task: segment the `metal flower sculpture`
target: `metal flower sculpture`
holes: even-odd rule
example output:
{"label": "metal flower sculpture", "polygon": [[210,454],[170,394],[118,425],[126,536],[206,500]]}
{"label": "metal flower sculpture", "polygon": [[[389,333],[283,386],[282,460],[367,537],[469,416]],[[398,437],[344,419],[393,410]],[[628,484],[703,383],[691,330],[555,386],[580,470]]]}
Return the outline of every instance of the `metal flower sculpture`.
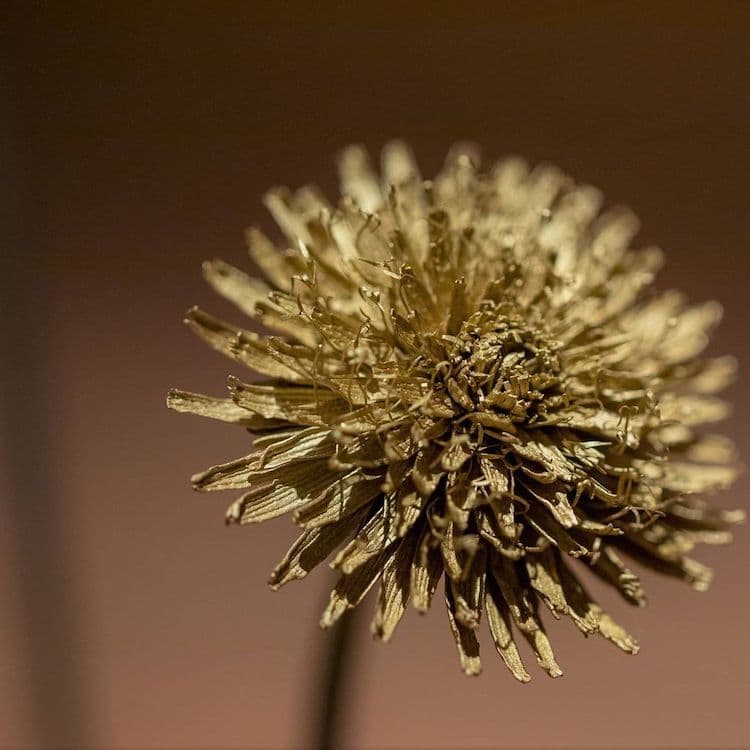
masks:
{"label": "metal flower sculpture", "polygon": [[602,197],[595,188],[577,184],[552,165],[529,169],[521,159],[504,160],[482,173],[471,147],[455,147],[435,180],[423,181],[408,149],[398,142],[384,148],[380,178],[358,146],[347,149],[340,159],[342,199],[333,206],[313,188],[270,191],[264,201],[288,240],[280,250],[256,228],[249,231],[250,254],[267,279],[262,281],[218,260],[204,264],[208,283],[274,335],[250,332],[192,308],[186,322],[208,344],[262,377],[248,382],[230,377],[228,400],[172,390],[169,407],[242,426],[256,436],[252,453],[193,476],[196,490],[242,490],[227,512],[229,523],[258,523],[290,512],[302,533],[270,577],[272,588],[303,576],[328,557],[341,575],[321,620],[328,627],[380,583],[372,635],[388,641],[409,604],[425,612],[442,577],[448,618],[465,673],[480,672],[478,628],[484,617],[500,657],[519,681],[530,679],[516,645],[517,632],[529,642],[541,667],[552,676],[561,675],[540,616],[540,602],[556,617],[567,615],[586,636],[597,633],[632,654],[639,646],[587,593],[577,574],[585,566],[631,604],[644,605],[644,592],[627,558],[705,590],[711,571],[688,555],[696,542],[725,543],[741,513],[714,508],[703,497],[732,483],[737,468],[731,443],[698,427],[724,418],[728,407],[715,396],[734,376],[734,360],[700,356],[722,309],[715,302],[690,307],[677,292],[655,292],[651,285],[663,255],[656,248],[630,249],[638,221],[626,209],[599,213]]}

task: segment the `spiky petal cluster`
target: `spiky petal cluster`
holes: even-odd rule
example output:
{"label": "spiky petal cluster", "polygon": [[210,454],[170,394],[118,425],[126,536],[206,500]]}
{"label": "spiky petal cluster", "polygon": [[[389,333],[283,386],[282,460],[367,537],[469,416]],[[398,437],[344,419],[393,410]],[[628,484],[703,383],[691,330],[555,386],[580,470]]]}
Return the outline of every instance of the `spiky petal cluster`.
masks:
{"label": "spiky petal cluster", "polygon": [[423,181],[405,145],[392,143],[383,151],[381,179],[371,169],[361,148],[349,148],[340,160],[343,199],[331,206],[314,188],[270,191],[265,203],[288,240],[282,253],[258,229],[249,231],[250,254],[268,281],[260,281],[218,260],[205,264],[205,276],[216,290],[277,335],[258,335],[192,309],[186,323],[214,348],[264,377],[260,383],[229,379],[230,400],[172,391],[169,406],[243,426],[257,435],[252,453],[194,476],[198,490],[243,490],[227,511],[229,522],[257,523],[289,512],[303,531],[270,578],[273,588],[301,577],[328,557],[341,574],[321,623],[330,626],[380,581],[373,635],[388,641],[410,602],[424,612],[443,577],[448,618],[465,672],[480,672],[477,629],[484,616],[500,656],[518,680],[529,680],[514,640],[514,627],[530,644],[540,665],[552,676],[560,674],[539,615],[540,601],[557,617],[567,614],[585,635],[597,633],[635,654],[637,643],[593,601],[573,571],[585,566],[636,606],[645,603],[639,578],[626,566],[625,557],[705,589],[711,572],[687,555],[696,542],[723,543],[740,514],[712,508],[701,496],[728,485],[735,475],[732,445],[722,438],[697,432],[697,426],[724,418],[726,405],[714,395],[730,381],[735,367],[731,358],[705,359],[700,356],[721,309],[714,302],[689,308],[680,294],[648,290],[662,257],[658,249],[631,250],[637,220],[624,209],[599,214],[601,195],[548,165],[529,170],[520,159],[502,161],[483,174],[471,149],[456,147],[434,181]]}

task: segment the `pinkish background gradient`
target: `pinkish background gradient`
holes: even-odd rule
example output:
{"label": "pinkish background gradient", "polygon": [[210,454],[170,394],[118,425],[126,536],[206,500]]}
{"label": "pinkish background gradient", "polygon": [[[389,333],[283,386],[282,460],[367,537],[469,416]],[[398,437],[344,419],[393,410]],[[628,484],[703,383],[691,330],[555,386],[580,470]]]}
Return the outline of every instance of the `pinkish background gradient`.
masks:
{"label": "pinkish background gradient", "polygon": [[[287,518],[254,528],[224,528],[223,513],[230,496],[194,495],[187,484],[190,473],[248,450],[243,431],[166,411],[163,400],[170,385],[221,395],[226,375],[238,369],[203,346],[179,323],[184,309],[196,302],[219,314],[234,314],[201,282],[200,261],[213,256],[244,264],[243,229],[253,222],[271,228],[259,198],[268,186],[313,181],[334,192],[334,152],[353,140],[376,150],[393,135],[409,139],[430,175],[453,139],[477,139],[489,160],[510,151],[554,163],[604,189],[610,202],[628,202],[643,218],[643,242],[659,242],[669,255],[661,285],[682,287],[693,299],[718,298],[727,310],[712,351],[737,353],[746,372],[750,355],[748,236],[749,121],[747,4],[719,3],[680,17],[678,5],[552,4],[498,9],[491,24],[432,12],[423,24],[414,13],[338,16],[327,23],[290,5],[265,14],[249,3],[75,4],[31,12],[19,5],[13,15],[15,110],[26,215],[32,217],[36,251],[22,293],[36,311],[40,327],[24,330],[43,350],[35,368],[50,439],[35,447],[33,425],[7,424],[3,441],[27,439],[35,467],[48,478],[51,493],[33,499],[42,515],[48,502],[60,554],[18,522],[17,504],[33,502],[3,479],[0,530],[0,746],[38,746],[47,738],[99,748],[303,747],[311,682],[322,637],[316,623],[332,576],[326,569],[274,595],[264,584],[294,535]],[[484,637],[485,673],[477,680],[462,676],[441,606],[423,619],[410,612],[389,646],[372,645],[364,626],[356,644],[359,672],[348,696],[347,739],[350,747],[747,747],[748,742],[750,544],[744,527],[731,548],[701,550],[700,558],[717,566],[717,582],[706,595],[644,573],[651,606],[638,612],[591,584],[642,643],[641,655],[629,658],[599,639],[585,642],[569,622],[553,625],[552,636],[566,677],[554,682],[535,669],[530,686],[515,684]],[[748,455],[750,396],[746,382],[731,389],[736,412],[726,428]],[[747,508],[746,475],[722,503]],[[27,373],[11,354],[3,365],[22,384]],[[29,593],[38,570],[48,571],[47,585]],[[15,247],[16,266],[25,263],[24,247]]]}

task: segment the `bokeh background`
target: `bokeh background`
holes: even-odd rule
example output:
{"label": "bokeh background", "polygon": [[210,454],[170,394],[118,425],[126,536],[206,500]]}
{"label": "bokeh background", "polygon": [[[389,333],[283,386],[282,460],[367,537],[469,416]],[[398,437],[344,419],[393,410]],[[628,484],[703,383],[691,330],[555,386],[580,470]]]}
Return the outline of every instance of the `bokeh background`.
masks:
{"label": "bokeh background", "polygon": [[[750,280],[748,256],[749,94],[748,3],[537,3],[495,6],[487,19],[470,2],[449,13],[437,5],[340,7],[335,13],[290,3],[5,3],[8,108],[3,143],[4,229],[2,500],[0,504],[0,746],[128,748],[304,747],[323,637],[316,624],[332,575],[325,569],[275,595],[264,586],[267,575],[294,537],[286,518],[258,528],[224,528],[225,497],[195,495],[186,481],[191,472],[248,450],[244,432],[166,411],[163,400],[170,385],[220,395],[233,365],[203,347],[180,323],[183,310],[195,302],[220,314],[234,314],[202,284],[199,262],[213,256],[244,264],[243,228],[254,223],[272,229],[259,198],[270,185],[315,182],[334,194],[334,154],[349,142],[362,142],[374,151],[395,135],[413,143],[425,175],[434,172],[454,139],[475,139],[489,160],[511,151],[552,162],[604,189],[611,203],[628,203],[643,219],[642,241],[663,245],[669,258],[660,285],[682,287],[693,299],[718,298],[727,312],[711,350],[737,353],[748,378]],[[564,677],[554,682],[538,671],[528,687],[515,684],[486,644],[485,674],[477,680],[461,675],[443,611],[407,616],[391,645],[371,645],[364,620],[356,642],[357,675],[347,690],[346,739],[350,747],[747,747],[748,743],[750,537],[744,527],[731,548],[703,551],[702,558],[717,567],[717,581],[706,595],[644,573],[651,606],[637,612],[593,586],[643,644],[640,656],[631,659],[599,640],[585,642],[568,622],[553,628]],[[750,397],[746,379],[731,389],[736,409],[726,428],[748,456]],[[747,508],[748,475],[722,501]]]}

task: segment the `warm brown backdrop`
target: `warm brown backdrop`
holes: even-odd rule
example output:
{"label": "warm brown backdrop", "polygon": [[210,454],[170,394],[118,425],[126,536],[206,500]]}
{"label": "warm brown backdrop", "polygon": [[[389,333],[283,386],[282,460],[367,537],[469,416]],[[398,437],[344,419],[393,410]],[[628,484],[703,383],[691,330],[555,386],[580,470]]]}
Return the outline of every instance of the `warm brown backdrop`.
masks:
{"label": "warm brown backdrop", "polygon": [[[451,140],[472,137],[490,159],[509,151],[555,162],[631,206],[643,217],[643,239],[666,247],[669,263],[660,283],[683,287],[693,298],[718,297],[727,311],[713,351],[734,351],[749,366],[748,155],[750,106],[747,4],[533,4],[495,8],[492,22],[473,17],[470,5],[453,15],[426,8],[423,23],[413,8],[343,10],[325,22],[317,12],[281,3],[272,11],[248,3],[108,3],[11,6],[10,146],[5,173],[14,179],[3,323],[9,333],[3,379],[9,387],[3,443],[0,561],[0,747],[51,741],[111,748],[299,746],[306,727],[310,679],[321,638],[316,623],[329,579],[325,570],[275,595],[263,583],[294,534],[285,519],[260,528],[226,529],[222,522],[225,498],[192,495],[186,480],[191,471],[246,450],[242,432],[166,412],[163,395],[171,385],[220,394],[231,365],[199,344],[180,324],[181,313],[192,302],[227,312],[200,281],[200,260],[216,255],[243,264],[243,227],[268,222],[258,199],[265,187],[314,181],[334,191],[333,154],[352,140],[376,148],[396,135],[413,142],[426,174],[434,171]],[[565,677],[554,682],[539,672],[530,686],[517,685],[489,653],[481,679],[461,676],[443,613],[407,617],[391,646],[375,646],[362,631],[358,645],[360,673],[349,697],[348,741],[355,747],[748,746],[750,540],[744,528],[733,547],[702,554],[718,568],[717,582],[707,595],[645,575],[652,601],[646,612],[631,611],[607,593],[603,598],[642,641],[642,655],[630,659],[599,641],[584,642],[567,623],[553,629]],[[750,441],[750,394],[746,383],[732,388],[737,412],[726,428],[746,450]],[[747,508],[747,476],[723,501]]]}

